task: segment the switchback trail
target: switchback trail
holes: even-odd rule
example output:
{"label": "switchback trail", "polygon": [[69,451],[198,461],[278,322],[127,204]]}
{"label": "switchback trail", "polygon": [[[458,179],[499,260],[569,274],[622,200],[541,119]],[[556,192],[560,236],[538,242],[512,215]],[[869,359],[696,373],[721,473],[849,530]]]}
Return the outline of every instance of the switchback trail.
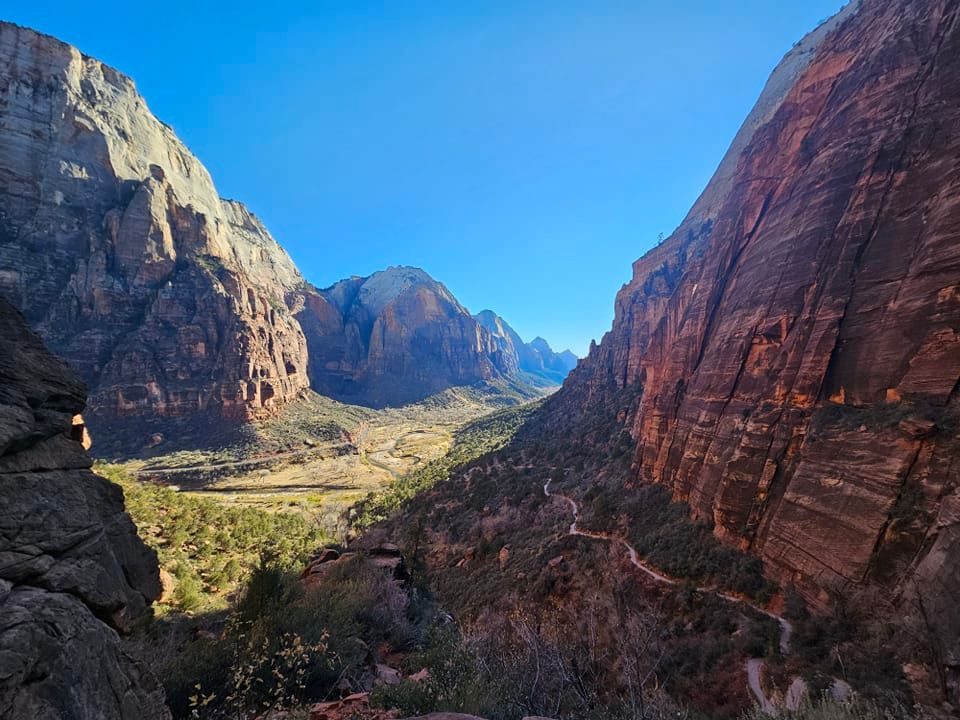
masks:
{"label": "switchback trail", "polygon": [[[552,481],[548,480],[543,487],[544,496],[562,499],[569,507],[574,518],[567,531],[571,535],[605,541],[624,547],[627,551],[631,564],[644,573],[658,582],[670,585],[676,585],[680,583],[678,579],[665,575],[641,560],[638,551],[623,538],[609,533],[582,530],[578,527],[579,515],[579,507],[575,500],[559,493],[551,493],[549,486]],[[781,652],[786,655],[789,651],[789,644],[793,629],[791,623],[783,617],[759,606],[744,598],[725,593],[713,587],[696,587],[697,592],[712,594],[730,603],[741,604],[777,621],[781,627],[779,642]],[[764,694],[760,681],[760,676],[765,662],[761,659],[749,659],[746,664],[748,688],[764,712],[770,714],[776,714],[776,705]]]}

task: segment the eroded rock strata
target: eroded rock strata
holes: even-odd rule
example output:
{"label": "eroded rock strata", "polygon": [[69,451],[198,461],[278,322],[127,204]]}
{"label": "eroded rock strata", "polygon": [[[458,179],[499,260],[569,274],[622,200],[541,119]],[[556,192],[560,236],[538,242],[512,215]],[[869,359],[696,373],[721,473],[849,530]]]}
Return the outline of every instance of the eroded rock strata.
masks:
{"label": "eroded rock strata", "polygon": [[393,267],[366,277],[352,277],[323,290],[306,291],[303,308],[298,315],[308,339],[310,377],[316,390],[344,401],[378,406],[397,405],[418,400],[449,387],[466,385],[514,376],[519,370],[517,354],[500,346],[490,332],[469,313],[443,285],[418,268]]}
{"label": "eroded rock strata", "polygon": [[269,412],[307,386],[305,339],[285,300],[303,282],[289,257],[243,204],[220,199],[206,170],[166,126],[152,115],[131,80],[104,64],[55,39],[6,23],[0,27],[0,292],[17,305],[53,351],[68,361],[92,388],[91,411],[108,419],[137,415],[181,415],[211,410],[223,416],[248,417]]}
{"label": "eroded rock strata", "polygon": [[571,376],[566,393],[570,403],[587,404],[622,388],[638,387],[639,400],[629,422],[636,445],[635,468],[640,477],[664,484],[700,518],[711,520],[719,537],[762,556],[767,572],[784,585],[796,585],[816,606],[825,604],[832,587],[875,581],[921,596],[949,667],[960,668],[959,555],[960,424],[960,2],[939,0],[866,0],[853,4],[801,42],[782,62],[707,190],[674,235],[635,263],[633,279],[618,293],[614,326]]}
{"label": "eroded rock strata", "polygon": [[129,418],[180,419],[202,415],[246,421],[272,414],[309,387],[348,401],[380,405],[413,401],[449,387],[516,376],[519,358],[501,347],[441,284],[416,268],[392,268],[367,278],[350,278],[322,291],[308,286],[287,254],[243,204],[220,198],[209,174],[169,128],[151,113],[130,79],[59,40],[11,24],[0,22],[0,293],[20,308],[49,347],[75,367],[91,389],[89,420],[109,442]]}
{"label": "eroded rock strata", "polygon": [[124,651],[116,630],[127,630],[160,592],[156,555],[141,542],[124,507],[121,489],[89,471],[90,463],[83,446],[84,429],[77,417],[84,405],[85,389],[81,382],[28,331],[21,315],[0,297],[0,716],[7,718],[168,718],[162,687]]}

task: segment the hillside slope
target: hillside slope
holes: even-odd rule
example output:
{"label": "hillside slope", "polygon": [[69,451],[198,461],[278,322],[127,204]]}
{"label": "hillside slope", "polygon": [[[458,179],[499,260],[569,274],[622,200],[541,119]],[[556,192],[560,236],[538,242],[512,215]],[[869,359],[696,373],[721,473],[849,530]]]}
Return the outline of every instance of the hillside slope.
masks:
{"label": "hillside slope", "polygon": [[[960,615],[954,602],[960,587],[960,399],[960,85],[960,2],[866,0],[848,7],[798,43],[779,66],[709,186],[675,234],[634,264],[634,278],[618,293],[614,326],[504,450],[456,473],[415,500],[387,525],[395,530],[423,517],[430,536],[430,559],[446,603],[468,615],[497,604],[570,601],[570,593],[595,586],[596,563],[556,535],[566,529],[542,494],[545,483],[583,508],[582,527],[598,537],[619,538],[667,576],[772,602],[771,613],[784,598],[822,615],[809,623],[799,622],[794,670],[826,688],[834,677],[847,678],[858,690],[907,698],[910,692],[932,704],[960,701]],[[693,698],[724,670],[712,667],[686,691]],[[508,548],[500,565],[479,547]],[[670,682],[684,684],[692,675],[679,672]]]}

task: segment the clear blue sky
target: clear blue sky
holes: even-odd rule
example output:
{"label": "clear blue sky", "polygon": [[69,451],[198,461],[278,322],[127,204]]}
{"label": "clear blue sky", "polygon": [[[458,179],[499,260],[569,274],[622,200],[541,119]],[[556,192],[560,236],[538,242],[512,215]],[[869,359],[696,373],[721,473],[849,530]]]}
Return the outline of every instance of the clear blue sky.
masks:
{"label": "clear blue sky", "polygon": [[842,0],[764,1],[512,0],[485,2],[316,1],[131,3],[45,0],[7,3],[0,17],[58,36],[133,77],[154,113],[171,125],[211,172],[222,196],[243,200],[259,215],[312,282],[320,286],[397,263],[421,266],[441,281],[473,312],[489,307],[504,316],[526,340],[538,334],[581,355],[611,324],[614,294],[629,277],[631,263],[678,224],[709,178],[775,64],[797,39],[842,5]]}

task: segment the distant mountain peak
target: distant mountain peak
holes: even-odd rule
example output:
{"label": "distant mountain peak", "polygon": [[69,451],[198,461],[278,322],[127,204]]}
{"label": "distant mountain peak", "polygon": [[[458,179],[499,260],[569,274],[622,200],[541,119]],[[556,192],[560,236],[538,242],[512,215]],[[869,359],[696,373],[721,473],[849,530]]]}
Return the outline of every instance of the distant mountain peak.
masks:
{"label": "distant mountain peak", "polygon": [[559,386],[579,360],[568,350],[556,354],[547,341],[539,335],[529,343],[524,342],[516,331],[501,317],[492,310],[486,309],[474,316],[477,322],[490,331],[499,342],[503,350],[516,354],[520,371]]}
{"label": "distant mountain peak", "polygon": [[538,349],[550,352],[553,352],[551,347],[547,340],[540,336],[537,336],[528,344]]}
{"label": "distant mountain peak", "polygon": [[385,307],[411,288],[420,287],[426,287],[440,295],[450,302],[456,304],[459,308],[459,303],[443,284],[438,282],[422,269],[408,266],[391,266],[384,270],[375,272],[362,281],[359,293],[361,301],[375,314],[379,313]]}

